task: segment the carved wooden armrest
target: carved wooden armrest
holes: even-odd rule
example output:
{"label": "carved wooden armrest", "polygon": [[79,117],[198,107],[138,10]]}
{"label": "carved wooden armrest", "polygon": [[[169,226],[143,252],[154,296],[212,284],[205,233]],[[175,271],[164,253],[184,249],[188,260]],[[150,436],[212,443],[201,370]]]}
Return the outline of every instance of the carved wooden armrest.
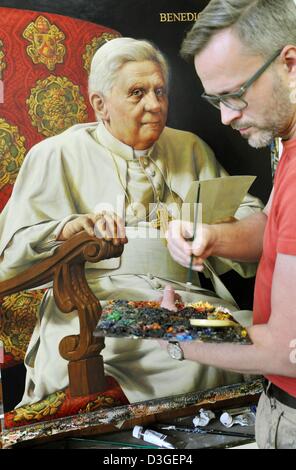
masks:
{"label": "carved wooden armrest", "polygon": [[120,256],[123,251],[123,245],[116,247],[110,242],[90,236],[83,232],[64,242],[56,251],[54,255],[28,269],[19,275],[0,284],[0,297],[6,296],[22,290],[31,289],[53,281],[53,292],[56,304],[60,310],[66,314],[74,310],[78,311],[80,326],[80,334],[64,337],[60,343],[59,348],[61,356],[68,361],[70,392],[72,396],[86,395],[102,391],[106,387],[104,375],[103,361],[100,353],[104,346],[104,339],[94,337],[93,333],[101,313],[101,305],[90,289],[85,276],[85,262],[97,262],[101,260]]}

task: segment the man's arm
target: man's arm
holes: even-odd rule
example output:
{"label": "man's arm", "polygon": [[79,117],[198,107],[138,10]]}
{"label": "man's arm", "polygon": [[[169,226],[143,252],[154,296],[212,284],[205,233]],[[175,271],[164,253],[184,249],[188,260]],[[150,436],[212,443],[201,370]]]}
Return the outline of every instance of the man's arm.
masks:
{"label": "man's arm", "polygon": [[296,339],[296,315],[295,311],[296,299],[295,279],[296,275],[296,256],[278,254],[273,279],[271,316],[267,324],[253,326],[247,329],[253,344],[249,346],[229,344],[213,344],[196,342],[192,343],[186,341],[182,345],[186,359],[242,373],[286,376],[296,378],[296,365],[291,357],[292,347]]}
{"label": "man's arm", "polygon": [[187,241],[193,236],[193,224],[181,221],[174,221],[170,223],[167,235],[169,251],[174,260],[185,267],[189,267],[191,260],[191,254],[194,254],[193,269],[201,271],[204,260],[210,256],[219,256],[235,260],[244,261],[258,261],[262,253],[264,232],[273,196],[273,191],[263,212],[253,214],[250,216],[239,221],[228,223],[209,225],[204,224],[197,227],[195,240],[192,242]]}
{"label": "man's arm", "polygon": [[246,261],[256,261],[260,258],[262,251],[263,236],[267,218],[264,212],[255,214],[236,222],[213,225],[203,225],[197,228],[196,237],[193,243],[187,240],[193,236],[193,224],[181,221],[174,221],[170,223],[167,236],[168,242],[168,248],[173,259],[183,266],[189,267],[191,260],[191,255],[194,254],[192,268],[197,271],[202,271],[204,260],[211,256],[219,256],[235,260]]}
{"label": "man's arm", "polygon": [[[223,257],[241,261],[258,261],[261,257],[263,245],[263,236],[267,220],[265,213],[258,213],[236,222],[225,224],[220,224],[211,226],[207,226],[204,230],[210,230],[211,234],[212,256],[221,256]],[[198,256],[199,242],[197,239],[192,246],[194,254]]]}
{"label": "man's arm", "polygon": [[[274,270],[271,297],[271,315],[267,324],[256,325],[249,328],[248,332],[253,344],[249,346],[226,344],[186,343],[182,345],[186,359],[197,361],[201,363],[243,373],[287,376],[296,378],[296,365],[291,358],[292,348],[296,340],[296,315],[295,311],[296,299],[295,281],[296,275],[296,256],[278,254]],[[272,200],[273,192],[263,214],[254,215],[243,220],[232,224],[222,224],[219,228],[222,239],[222,243],[209,235],[201,248],[197,246],[191,248],[189,243],[183,238],[190,236],[192,227],[183,228],[183,237],[178,236],[173,240],[174,229],[169,234],[169,242],[175,258],[180,258],[188,267],[190,259],[191,252],[197,254],[197,263],[194,269],[199,269],[202,265],[202,261],[211,254],[218,252],[219,255],[230,256],[235,253],[239,258],[248,259],[259,257],[262,250],[263,235]]]}

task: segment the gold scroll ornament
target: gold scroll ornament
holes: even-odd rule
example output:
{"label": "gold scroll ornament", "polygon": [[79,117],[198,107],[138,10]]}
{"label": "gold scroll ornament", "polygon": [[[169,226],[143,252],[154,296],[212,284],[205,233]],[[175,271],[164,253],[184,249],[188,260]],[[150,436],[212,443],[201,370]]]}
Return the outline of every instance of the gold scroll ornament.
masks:
{"label": "gold scroll ornament", "polygon": [[23,32],[23,37],[32,43],[27,48],[27,52],[34,64],[44,64],[50,71],[55,70],[56,64],[64,62],[63,61],[66,50],[65,46],[61,42],[65,39],[65,35],[56,25],[52,24],[43,16],[39,16],[35,21],[30,23]]}
{"label": "gold scroll ornament", "polygon": [[59,134],[73,125],[79,123],[86,122],[88,118],[87,109],[83,97],[80,93],[79,86],[75,85],[66,77],[60,77],[52,75],[43,80],[38,80],[35,87],[31,89],[31,93],[29,99],[27,99],[27,104],[29,108],[29,113],[33,126],[37,127],[39,133],[47,137]]}
{"label": "gold scroll ornament", "polygon": [[1,118],[0,119],[0,190],[7,184],[13,184],[15,181],[26,152],[25,143],[25,137],[20,134],[17,126],[14,126],[5,120]]}
{"label": "gold scroll ornament", "polygon": [[94,37],[89,44],[86,45],[84,54],[82,56],[83,62],[83,66],[84,68],[87,72],[89,75],[91,64],[92,59],[95,53],[102,45],[111,40],[115,38],[120,36],[119,34],[109,33],[107,33],[107,32],[102,34],[102,35],[98,37]]}
{"label": "gold scroll ornament", "polygon": [[3,42],[0,38],[0,79],[4,78],[3,77],[3,72],[7,66],[6,62],[5,61],[5,55],[3,49]]}

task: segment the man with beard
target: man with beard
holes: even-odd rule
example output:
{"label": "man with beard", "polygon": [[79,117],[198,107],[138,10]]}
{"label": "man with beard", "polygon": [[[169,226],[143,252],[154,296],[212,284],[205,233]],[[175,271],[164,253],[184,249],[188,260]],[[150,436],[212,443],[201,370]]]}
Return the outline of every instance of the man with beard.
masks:
{"label": "man with beard", "polygon": [[239,131],[251,146],[258,148],[269,145],[275,137],[282,137],[284,151],[276,173],[274,187],[268,203],[263,213],[253,215],[240,221],[228,224],[202,226],[202,235],[191,244],[185,239],[193,233],[192,225],[175,221],[171,223],[168,235],[169,249],[173,258],[184,266],[188,266],[192,255],[194,259],[193,266],[196,271],[203,270],[203,261],[209,256],[220,256],[238,260],[260,260],[256,281],[254,300],[254,325],[247,330],[253,343],[249,346],[222,344],[184,344],[184,357],[202,363],[251,374],[262,374],[266,377],[265,390],[260,399],[256,422],[256,438],[260,448],[296,448],[296,363],[295,358],[296,318],[295,314],[296,294],[295,286],[296,268],[296,105],[295,97],[296,79],[296,5],[294,0],[211,0],[182,44],[183,57],[194,59],[196,71],[202,82],[205,92],[203,98],[220,110],[222,123]]}

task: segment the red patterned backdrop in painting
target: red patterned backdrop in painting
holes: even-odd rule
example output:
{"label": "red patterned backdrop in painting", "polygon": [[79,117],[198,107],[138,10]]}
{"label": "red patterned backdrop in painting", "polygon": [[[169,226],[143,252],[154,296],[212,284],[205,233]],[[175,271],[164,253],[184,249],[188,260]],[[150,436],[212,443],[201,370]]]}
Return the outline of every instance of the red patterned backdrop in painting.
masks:
{"label": "red patterned backdrop in painting", "polygon": [[[87,95],[87,78],[91,60],[94,53],[104,43],[114,37],[119,36],[118,32],[96,24],[59,15],[6,8],[0,8],[0,82],[4,100],[0,98],[0,213],[8,201],[18,172],[28,150],[35,144],[45,138],[59,133],[76,123],[94,121],[94,116]],[[36,422],[84,413],[92,410],[126,404],[127,400],[116,381],[108,377],[108,387],[104,392],[72,399],[67,389],[58,391],[36,404],[5,413],[5,427],[8,428]],[[36,321],[36,313],[44,291],[39,290],[32,292],[21,292],[1,299],[0,312],[0,340],[4,346],[4,364],[0,364],[0,368],[7,368],[22,362]]]}
{"label": "red patterned backdrop in painting", "polygon": [[[45,138],[59,133],[75,123],[93,121],[94,117],[87,95],[87,77],[93,53],[103,44],[120,33],[100,25],[59,15],[0,7],[0,82],[4,100],[0,99],[0,213],[8,201],[18,172],[28,150],[35,144]],[[18,293],[3,299],[0,306],[0,340],[4,343],[5,355],[5,363],[0,367],[8,367],[22,361],[36,321],[36,314],[43,291]]]}
{"label": "red patterned backdrop in painting", "polygon": [[95,51],[106,41],[120,34],[106,27],[60,15],[0,7],[0,81],[4,99],[0,101],[0,212],[8,199],[21,164],[28,150],[35,144],[45,138],[59,133],[74,124],[94,120],[94,116],[87,97],[87,77],[91,59]]}

